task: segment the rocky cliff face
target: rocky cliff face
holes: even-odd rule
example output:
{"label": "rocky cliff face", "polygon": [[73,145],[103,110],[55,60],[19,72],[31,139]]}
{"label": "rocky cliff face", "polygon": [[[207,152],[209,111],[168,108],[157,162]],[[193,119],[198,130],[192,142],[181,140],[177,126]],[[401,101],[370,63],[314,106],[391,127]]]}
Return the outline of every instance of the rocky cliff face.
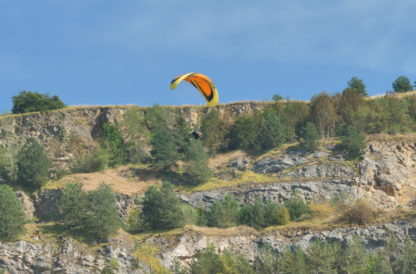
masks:
{"label": "rocky cliff face", "polygon": [[[124,115],[129,109],[134,109],[141,117],[145,117],[148,107],[128,106],[114,106],[102,107],[98,106],[96,107],[72,107],[60,110],[45,112],[40,112],[17,115],[6,115],[0,116],[0,147],[11,155],[24,143],[26,139],[31,137],[37,139],[46,149],[56,169],[67,169],[73,167],[74,161],[76,155],[89,150],[97,146],[97,139],[103,124],[109,122],[117,124],[122,124],[125,118]],[[177,115],[182,115],[191,126],[196,126],[209,109],[207,107],[187,106],[179,107],[164,107],[173,122]],[[237,115],[262,108],[267,102],[243,102],[224,105],[218,105],[216,108],[225,120],[233,120]],[[147,128],[143,127],[142,130],[147,132]]]}
{"label": "rocky cliff face", "polygon": [[[311,201],[329,199],[337,195],[346,195],[353,198],[363,198],[382,208],[393,208],[397,206],[414,206],[416,202],[416,138],[396,141],[374,140],[369,142],[364,157],[357,162],[347,162],[342,157],[331,152],[331,146],[320,152],[308,154],[297,151],[275,152],[259,159],[241,157],[228,161],[217,173],[224,183],[220,188],[181,194],[182,200],[194,206],[209,208],[213,202],[230,193],[242,202],[251,202],[257,197],[274,201],[283,202],[289,199],[296,193]],[[270,244],[277,253],[289,246],[305,246],[312,240],[317,238],[329,241],[339,241],[347,244],[355,234],[361,236],[369,249],[384,245],[390,231],[400,238],[408,236],[416,241],[416,220],[410,220],[367,227],[336,228],[317,231],[305,229],[301,230],[258,232],[250,228],[239,228],[219,231],[212,229],[189,227],[179,233],[149,237],[147,241],[160,247],[158,256],[167,267],[177,258],[187,263],[202,249],[213,243],[221,250],[225,248],[244,255],[252,261],[257,255],[262,245]],[[76,154],[95,148],[99,132],[104,122],[122,124],[127,107],[87,107],[50,112],[11,116],[3,116],[0,120],[0,146],[6,151],[12,151],[27,138],[32,136],[44,144],[56,168],[71,168]],[[92,248],[68,239],[45,239],[45,235],[38,235],[35,239],[0,244],[0,270],[5,269],[11,273],[98,273],[114,259],[118,261],[119,273],[146,273],[147,269],[133,258],[134,243],[115,239],[96,248]],[[23,202],[29,218],[35,217],[43,221],[53,220],[56,215],[60,190],[44,190],[31,197],[19,191],[18,196]],[[237,103],[218,107],[219,112],[231,121],[236,115],[261,108],[262,103]],[[171,118],[180,113],[194,126],[208,110],[201,107],[170,107]],[[269,177],[268,182],[245,181],[238,185],[227,186],[227,181],[247,172]],[[116,194],[121,216],[125,216],[128,209],[140,199],[140,194],[132,195]],[[148,108],[136,108],[143,116]]]}

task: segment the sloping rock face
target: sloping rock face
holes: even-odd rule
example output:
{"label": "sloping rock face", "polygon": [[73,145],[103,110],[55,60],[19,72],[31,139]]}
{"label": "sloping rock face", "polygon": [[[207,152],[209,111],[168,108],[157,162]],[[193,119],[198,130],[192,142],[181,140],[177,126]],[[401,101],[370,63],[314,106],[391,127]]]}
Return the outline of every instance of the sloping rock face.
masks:
{"label": "sloping rock face", "polygon": [[232,194],[241,202],[251,202],[257,197],[267,200],[282,202],[292,198],[295,193],[310,201],[316,201],[334,198],[338,195],[344,195],[354,199],[362,198],[372,203],[377,207],[386,208],[393,208],[398,205],[405,206],[412,206],[416,204],[416,142],[406,141],[408,142],[373,142],[369,143],[364,156],[356,163],[346,161],[339,155],[321,151],[309,154],[298,151],[290,151],[286,153],[279,153],[254,161],[250,167],[247,160],[243,164],[243,159],[235,160],[228,165],[230,169],[249,170],[275,178],[269,183],[258,184],[248,182],[237,187],[218,189],[181,195],[181,199],[194,206],[208,208],[217,200],[222,199],[227,194]]}
{"label": "sloping rock face", "polygon": [[[34,138],[44,146],[52,162],[55,169],[69,169],[73,167],[76,156],[81,153],[90,151],[97,146],[97,141],[103,124],[107,122],[113,123],[121,125],[125,119],[124,113],[129,110],[133,109],[141,118],[145,117],[149,107],[127,106],[96,106],[92,107],[72,107],[60,110],[45,112],[40,112],[16,115],[6,115],[0,116],[0,146],[11,155],[20,147],[24,144],[27,138]],[[172,125],[177,115],[183,115],[184,119],[193,127],[197,126],[201,119],[213,108],[192,106],[180,106],[176,107],[163,107],[168,113]],[[241,102],[223,105],[221,104],[215,107],[225,121],[232,121],[240,114],[263,108],[268,102]],[[142,127],[140,130],[147,131],[147,127]]]}
{"label": "sloping rock face", "polygon": [[395,200],[397,204],[406,205],[416,205],[416,140],[413,142],[376,142],[369,144],[368,151],[358,166],[360,170],[360,176],[359,181],[362,188],[369,192],[375,192],[379,190]]}
{"label": "sloping rock face", "polygon": [[91,249],[67,239],[63,239],[59,241],[49,242],[35,241],[35,243],[24,241],[20,241],[9,243],[0,243],[0,270],[3,269],[12,274],[31,273],[66,273],[70,274],[77,273],[101,273],[102,269],[111,264],[111,260],[117,262],[118,268],[118,273],[149,273],[143,269],[138,268],[138,263],[132,256],[133,247],[119,241],[113,241],[93,251]]}
{"label": "sloping rock face", "polygon": [[[357,236],[362,239],[366,249],[371,250],[385,246],[390,237],[394,237],[400,240],[403,240],[408,237],[415,242],[416,238],[416,220],[411,220],[366,227],[336,228],[332,230],[325,230],[317,232],[308,230],[283,232],[274,231],[276,232],[258,234],[254,233],[238,233],[231,235],[212,234],[208,231],[204,233],[192,230],[173,236],[167,237],[151,237],[148,241],[160,246],[160,257],[163,264],[167,267],[171,266],[175,260],[180,260],[183,264],[188,264],[198,253],[212,244],[220,251],[226,249],[235,253],[242,255],[252,262],[259,256],[261,248],[266,245],[270,245],[273,251],[279,254],[287,248],[299,247],[305,250],[311,242],[318,239],[328,242],[339,242],[345,246],[352,243],[353,238]],[[248,228],[240,227],[236,229],[244,230]]]}

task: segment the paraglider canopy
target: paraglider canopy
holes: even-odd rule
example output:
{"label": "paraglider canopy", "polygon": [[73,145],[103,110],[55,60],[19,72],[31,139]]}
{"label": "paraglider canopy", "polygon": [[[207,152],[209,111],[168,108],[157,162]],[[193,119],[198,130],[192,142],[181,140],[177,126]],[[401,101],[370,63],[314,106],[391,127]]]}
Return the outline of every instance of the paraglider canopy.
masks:
{"label": "paraglider canopy", "polygon": [[207,102],[207,106],[213,106],[217,105],[218,101],[218,92],[214,84],[211,79],[207,76],[203,74],[197,73],[185,73],[187,74],[180,75],[174,78],[171,82],[170,89],[174,89],[183,81],[191,83],[195,88],[199,90],[204,97]]}

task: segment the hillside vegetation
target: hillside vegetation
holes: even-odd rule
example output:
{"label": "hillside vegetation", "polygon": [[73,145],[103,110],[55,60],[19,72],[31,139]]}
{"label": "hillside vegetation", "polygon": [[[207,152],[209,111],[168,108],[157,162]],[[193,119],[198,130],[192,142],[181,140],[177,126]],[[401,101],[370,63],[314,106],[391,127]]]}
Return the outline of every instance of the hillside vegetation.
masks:
{"label": "hillside vegetation", "polygon": [[[338,94],[319,93],[309,102],[279,100],[251,105],[246,111],[239,111],[236,105],[200,109],[154,106],[149,108],[123,107],[119,110],[73,109],[50,112],[54,124],[36,135],[36,118],[48,124],[48,112],[4,117],[1,122],[4,127],[0,166],[1,185],[8,185],[6,194],[10,196],[10,189],[21,190],[31,195],[37,209],[34,223],[28,225],[21,219],[8,226],[0,225],[4,241],[23,239],[29,235],[52,235],[52,242],[61,237],[70,238],[94,246],[125,233],[130,244],[133,238],[139,243],[133,256],[162,273],[167,272],[158,260],[153,260],[158,253],[151,241],[161,241],[163,247],[167,238],[190,234],[224,237],[267,236],[307,230],[311,232],[381,224],[395,220],[411,220],[415,217],[414,185],[416,110],[416,95],[397,96],[393,94],[369,99],[351,87]],[[288,264],[292,262],[299,274],[319,260],[322,269],[347,273],[354,268],[372,273],[386,264],[393,272],[400,268],[393,261],[413,260],[414,241],[391,239],[384,251],[369,252],[357,238],[345,251],[339,246],[314,240],[306,249],[274,250],[270,246],[260,250],[250,262],[225,248],[219,255],[213,246],[206,246],[193,255],[195,260],[186,259],[175,267],[169,262],[175,273],[208,273],[211,265],[230,273],[268,273],[294,271]],[[84,118],[94,112],[93,118],[77,125],[70,119],[80,113]],[[38,137],[19,141],[12,132],[20,132]],[[13,214],[20,217],[25,208],[13,201]],[[364,259],[359,267],[349,259],[358,254]],[[395,255],[391,245],[399,246],[405,252]],[[327,254],[332,260],[322,261],[318,254]],[[9,212],[0,212],[5,220],[11,220]],[[346,270],[335,267],[340,262],[346,263]],[[407,268],[398,270],[413,269],[411,264],[403,263]],[[195,138],[194,132],[201,134],[202,138]],[[24,226],[29,229],[25,237]]]}

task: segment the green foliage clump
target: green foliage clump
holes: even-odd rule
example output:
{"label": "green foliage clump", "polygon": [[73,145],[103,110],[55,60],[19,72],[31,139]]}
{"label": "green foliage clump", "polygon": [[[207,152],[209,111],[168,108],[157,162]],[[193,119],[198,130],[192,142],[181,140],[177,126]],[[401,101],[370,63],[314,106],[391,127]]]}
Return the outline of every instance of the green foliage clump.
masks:
{"label": "green foliage clump", "polygon": [[358,132],[355,128],[351,126],[347,126],[347,127],[344,133],[344,136],[341,136],[341,143],[336,146],[336,149],[340,151],[344,154],[345,158],[349,160],[354,159],[356,159],[360,157],[364,154],[365,142],[364,136]]}
{"label": "green foliage clump", "polygon": [[208,148],[208,151],[212,156],[226,147],[225,142],[225,137],[227,133],[224,121],[222,121],[218,111],[216,110],[211,110],[204,118],[201,125],[201,130],[203,138],[204,145]]}
{"label": "green foliage clump", "polygon": [[169,169],[175,166],[177,162],[180,158],[180,156],[177,151],[177,147],[176,147],[172,132],[167,128],[161,129],[163,128],[160,128],[152,130],[151,135],[151,142],[152,147],[151,154],[153,157],[153,166],[160,167],[164,169]]}
{"label": "green foliage clump", "polygon": [[253,268],[243,256],[237,256],[226,250],[223,251],[222,254],[215,253],[215,247],[211,245],[198,254],[195,259],[190,266],[190,273],[195,274],[209,274],[213,273],[234,274],[253,274],[255,273]]}
{"label": "green foliage clump", "polygon": [[298,139],[301,129],[305,123],[309,118],[309,106],[304,102],[291,101],[287,100],[283,106],[277,108],[278,114],[281,121],[284,125],[286,132],[286,139],[289,141],[294,141]]}
{"label": "green foliage clump", "polygon": [[23,146],[18,153],[17,158],[17,183],[31,191],[37,190],[43,186],[48,180],[48,174],[49,170],[50,162],[44,149],[35,139],[29,138]]}
{"label": "green foliage clump", "polygon": [[357,116],[361,108],[366,105],[366,102],[361,94],[355,89],[351,88],[348,88],[343,91],[341,95],[336,98],[335,102],[337,115],[340,117],[340,123],[348,124],[349,125],[358,126],[358,122],[359,120]]}
{"label": "green foliage clump", "polygon": [[273,251],[270,245],[264,245],[260,250],[259,255],[256,260],[254,264],[254,266],[256,273],[265,273],[270,274],[277,273],[278,271],[278,258],[274,252]]}
{"label": "green foliage clump", "polygon": [[302,140],[300,144],[300,147],[305,150],[309,152],[313,152],[317,150],[319,144],[320,136],[318,131],[312,122],[307,122],[303,128],[301,134]]}
{"label": "green foliage clump", "polygon": [[241,206],[240,212],[240,216],[239,220],[241,224],[245,224],[253,227],[257,229],[263,228],[274,225],[282,225],[288,223],[289,219],[289,214],[287,208],[283,207],[276,203],[270,202],[271,201],[264,202],[258,198],[257,198],[253,204],[245,204]]}
{"label": "green foliage clump", "polygon": [[125,146],[127,157],[129,163],[139,163],[145,161],[147,156],[145,151],[145,147],[149,142],[150,137],[146,129],[146,125],[144,113],[140,109],[135,107],[130,107],[132,108],[127,109],[123,116],[124,116],[124,120],[121,125],[126,136],[125,142]]}
{"label": "green foliage clump", "polygon": [[288,210],[290,215],[290,219],[296,221],[300,219],[303,215],[308,215],[312,213],[312,211],[308,203],[305,202],[305,200],[297,195],[294,195],[296,196],[292,199],[285,202],[285,206],[286,206]]}
{"label": "green foliage clump", "polygon": [[175,192],[172,184],[168,182],[164,182],[159,190],[156,186],[149,187],[145,194],[142,204],[142,213],[144,221],[148,224],[151,229],[169,229],[181,227],[184,223],[184,217],[183,212],[181,208],[181,202],[178,196]]}
{"label": "green foliage clump", "polygon": [[338,243],[328,243],[318,240],[311,242],[304,252],[301,248],[287,249],[278,257],[277,265],[278,273],[387,273],[416,273],[416,267],[415,262],[416,254],[416,244],[408,238],[403,241],[399,241],[395,238],[389,239],[386,246],[371,253],[366,250],[360,238],[354,237],[352,243],[345,247]]}
{"label": "green foliage clump", "polygon": [[356,77],[352,77],[348,82],[348,88],[356,90],[359,95],[365,97],[363,96],[368,96],[366,89],[366,87],[363,81],[363,80],[360,79]]}
{"label": "green foliage clump", "polygon": [[230,141],[228,146],[232,149],[242,149],[251,154],[260,154],[268,150],[278,147],[284,143],[286,139],[286,130],[285,126],[281,121],[277,112],[272,108],[267,108],[260,112],[256,112],[250,115],[245,115],[239,116],[231,127],[229,134]]}
{"label": "green foliage clump", "polygon": [[89,240],[100,240],[107,239],[110,235],[115,234],[121,225],[118,208],[116,204],[114,193],[109,185],[101,184],[98,188],[87,193],[82,190],[82,184],[78,183],[70,183],[65,186],[62,196],[59,202],[59,209],[61,213],[61,222],[69,232],[76,236]]}
{"label": "green foliage clump", "polygon": [[0,241],[5,241],[12,240],[16,239],[19,235],[23,234],[25,230],[24,225],[27,222],[21,201],[17,198],[15,192],[8,186],[4,185],[0,185]]}
{"label": "green foliage clump", "polygon": [[278,147],[284,143],[286,139],[286,130],[284,125],[281,121],[277,113],[270,109],[266,108],[261,114],[261,118],[256,140],[256,143],[258,147],[258,151],[254,151],[257,153],[262,153],[268,150]]}
{"label": "green foliage clump", "polygon": [[247,151],[251,151],[255,148],[255,144],[257,132],[256,123],[256,117],[252,114],[245,114],[238,116],[234,123],[231,127],[229,135],[229,149],[241,149]]}
{"label": "green foliage clump", "polygon": [[201,141],[197,140],[189,141],[186,153],[186,159],[184,177],[187,182],[194,185],[204,182],[208,181],[213,175],[212,171],[208,165],[209,156],[205,151]]}
{"label": "green foliage clump", "polygon": [[310,103],[310,115],[313,122],[317,128],[321,136],[326,137],[330,137],[334,135],[337,120],[337,116],[335,106],[334,98],[328,94],[323,92],[314,96]]}
{"label": "green foliage clump", "polygon": [[86,173],[100,171],[106,169],[109,165],[110,159],[110,155],[108,151],[104,149],[100,148],[96,149],[90,153],[86,153],[82,154],[78,160],[74,169],[75,172],[84,172]]}
{"label": "green foliage clump", "polygon": [[17,95],[12,97],[13,104],[12,111],[13,114],[32,112],[39,111],[44,111],[56,109],[61,109],[67,106],[60,100],[58,96],[52,96],[52,97],[47,94],[41,94],[36,92],[26,91],[22,91]]}
{"label": "green foliage clump", "polygon": [[104,123],[100,135],[100,143],[102,148],[108,152],[110,156],[109,161],[109,165],[113,167],[120,164],[126,163],[128,155],[125,143],[120,131],[114,124],[108,123]]}
{"label": "green foliage clump", "polygon": [[399,76],[392,84],[392,86],[395,92],[405,92],[413,90],[413,88],[411,84],[409,79],[405,76]]}
{"label": "green foliage clump", "polygon": [[384,113],[384,122],[388,133],[391,134],[402,133],[408,131],[412,128],[412,123],[411,119],[409,115],[408,101],[401,99],[396,96],[390,96],[385,96],[376,101]]}
{"label": "green foliage clump", "polygon": [[213,205],[211,210],[208,215],[208,224],[211,226],[223,228],[231,227],[237,225],[239,221],[239,211],[240,209],[238,201],[230,194],[225,195],[223,200],[216,201]]}

